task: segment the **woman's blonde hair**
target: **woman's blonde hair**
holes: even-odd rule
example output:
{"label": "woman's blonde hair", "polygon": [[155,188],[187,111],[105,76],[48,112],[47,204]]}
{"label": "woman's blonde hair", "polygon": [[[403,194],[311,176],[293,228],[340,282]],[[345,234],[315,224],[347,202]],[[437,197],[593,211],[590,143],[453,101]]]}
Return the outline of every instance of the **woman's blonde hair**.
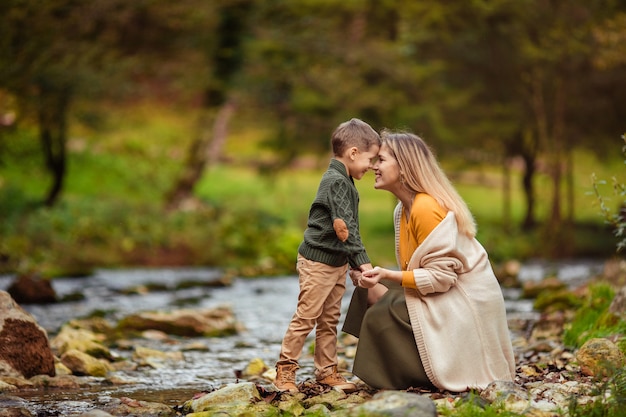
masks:
{"label": "woman's blonde hair", "polygon": [[446,210],[454,212],[460,232],[473,238],[476,233],[476,223],[466,203],[458,193],[440,166],[434,154],[428,145],[417,135],[406,132],[392,132],[384,129],[381,133],[382,143],[388,146],[399,165],[402,181],[405,187],[416,193],[422,192],[430,195]]}

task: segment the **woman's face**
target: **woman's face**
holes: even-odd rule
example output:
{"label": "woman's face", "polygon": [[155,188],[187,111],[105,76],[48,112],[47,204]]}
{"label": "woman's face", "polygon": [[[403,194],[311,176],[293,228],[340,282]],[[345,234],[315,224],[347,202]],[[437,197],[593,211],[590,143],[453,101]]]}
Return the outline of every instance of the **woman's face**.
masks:
{"label": "woman's face", "polygon": [[391,152],[387,144],[383,143],[379,151],[377,162],[374,164],[373,169],[375,173],[375,189],[386,190],[392,192],[400,186],[400,169],[397,161]]}

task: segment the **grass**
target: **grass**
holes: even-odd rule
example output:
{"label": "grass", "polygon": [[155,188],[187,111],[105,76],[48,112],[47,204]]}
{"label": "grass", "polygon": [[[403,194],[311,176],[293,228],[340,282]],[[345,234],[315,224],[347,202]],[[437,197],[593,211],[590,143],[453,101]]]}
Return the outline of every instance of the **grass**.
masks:
{"label": "grass", "polygon": [[[620,319],[620,316],[608,310],[615,297],[615,289],[608,283],[598,282],[589,286],[589,295],[582,302],[582,306],[576,309],[574,317],[565,327],[563,339],[565,345],[572,348],[579,348],[587,341],[593,338],[600,338],[626,334],[626,321]],[[619,343],[622,347],[623,351],[626,347],[626,339],[620,337]]]}
{"label": "grass", "polygon": [[[257,169],[260,160],[269,154],[262,144],[269,131],[264,127],[256,128],[245,115],[236,121],[224,150],[224,162],[209,168],[197,185],[196,195],[208,204],[205,210],[197,213],[163,214],[163,197],[173,184],[185,160],[187,147],[196,132],[196,114],[154,104],[137,104],[130,107],[108,107],[82,110],[71,125],[67,175],[63,197],[58,206],[48,210],[35,206],[45,195],[49,180],[44,170],[35,131],[20,130],[0,138],[0,235],[0,269],[52,268],[61,261],[65,269],[75,265],[115,266],[145,262],[167,261],[166,252],[179,254],[173,261],[237,267],[274,264],[275,268],[253,268],[250,273],[292,271],[295,254],[320,177],[328,163],[328,157],[305,156],[303,167],[261,175]],[[515,171],[512,186],[512,225],[504,225],[500,170],[493,167],[459,168],[459,161],[442,161],[462,196],[466,199],[478,222],[478,237],[495,261],[539,257],[545,254],[542,245],[546,238],[540,232],[522,233],[517,226],[521,222],[524,208],[519,173]],[[605,228],[592,192],[591,174],[608,179],[624,168],[617,148],[615,160],[599,162],[590,154],[579,152],[575,155],[575,224],[565,241],[574,243],[570,256],[612,256],[615,247],[614,240]],[[392,212],[395,202],[391,194],[373,189],[374,176],[369,172],[357,185],[361,198],[360,210],[361,234],[374,264],[394,266]],[[537,219],[546,219],[552,190],[543,174],[537,177]]]}

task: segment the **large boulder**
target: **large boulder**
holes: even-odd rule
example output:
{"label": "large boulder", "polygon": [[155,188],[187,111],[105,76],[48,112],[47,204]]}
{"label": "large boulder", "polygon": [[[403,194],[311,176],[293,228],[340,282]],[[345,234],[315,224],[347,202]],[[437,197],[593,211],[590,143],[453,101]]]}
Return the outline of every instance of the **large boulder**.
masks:
{"label": "large boulder", "polygon": [[576,354],[576,359],[580,367],[582,374],[590,376],[606,376],[617,369],[621,369],[625,365],[626,361],[624,354],[620,350],[618,346],[610,340],[606,338],[592,338],[584,343],[579,349]]}
{"label": "large boulder", "polygon": [[349,416],[394,417],[406,416],[419,417],[437,417],[437,412],[435,403],[429,398],[418,394],[400,391],[380,391],[373,396],[371,400],[350,410]]}
{"label": "large boulder", "polygon": [[54,356],[49,345],[47,333],[35,320],[32,316],[20,307],[6,291],[0,291],[0,376],[21,376],[27,378],[42,374],[54,376],[55,372]]}
{"label": "large boulder", "polygon": [[19,275],[7,289],[7,291],[17,303],[24,305],[27,304],[44,304],[53,303],[57,301],[56,293],[52,286],[50,280],[45,279],[36,274]]}
{"label": "large boulder", "polygon": [[239,328],[233,312],[231,308],[227,306],[218,306],[218,307],[207,309],[183,309],[170,312],[157,311],[155,312],[140,312],[123,318],[118,324],[119,329],[125,331],[134,331],[159,330],[165,333],[175,335],[187,337],[197,337],[202,336],[207,337],[224,336],[238,333]]}

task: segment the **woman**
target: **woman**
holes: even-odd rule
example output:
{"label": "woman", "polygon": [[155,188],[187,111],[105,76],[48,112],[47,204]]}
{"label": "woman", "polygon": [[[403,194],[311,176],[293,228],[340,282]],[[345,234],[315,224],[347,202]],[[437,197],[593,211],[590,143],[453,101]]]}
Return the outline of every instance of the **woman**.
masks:
{"label": "woman", "polygon": [[370,386],[380,389],[405,389],[418,386],[458,392],[485,387],[494,380],[514,380],[515,364],[502,293],[485,250],[475,238],[476,227],[471,213],[440,167],[434,155],[422,139],[412,133],[395,133],[384,131],[378,160],[374,166],[375,188],[393,193],[400,200],[394,211],[396,257],[401,270],[397,271],[378,267],[368,271],[350,271],[351,279],[357,286],[345,321],[344,330],[360,338],[352,372]]}

